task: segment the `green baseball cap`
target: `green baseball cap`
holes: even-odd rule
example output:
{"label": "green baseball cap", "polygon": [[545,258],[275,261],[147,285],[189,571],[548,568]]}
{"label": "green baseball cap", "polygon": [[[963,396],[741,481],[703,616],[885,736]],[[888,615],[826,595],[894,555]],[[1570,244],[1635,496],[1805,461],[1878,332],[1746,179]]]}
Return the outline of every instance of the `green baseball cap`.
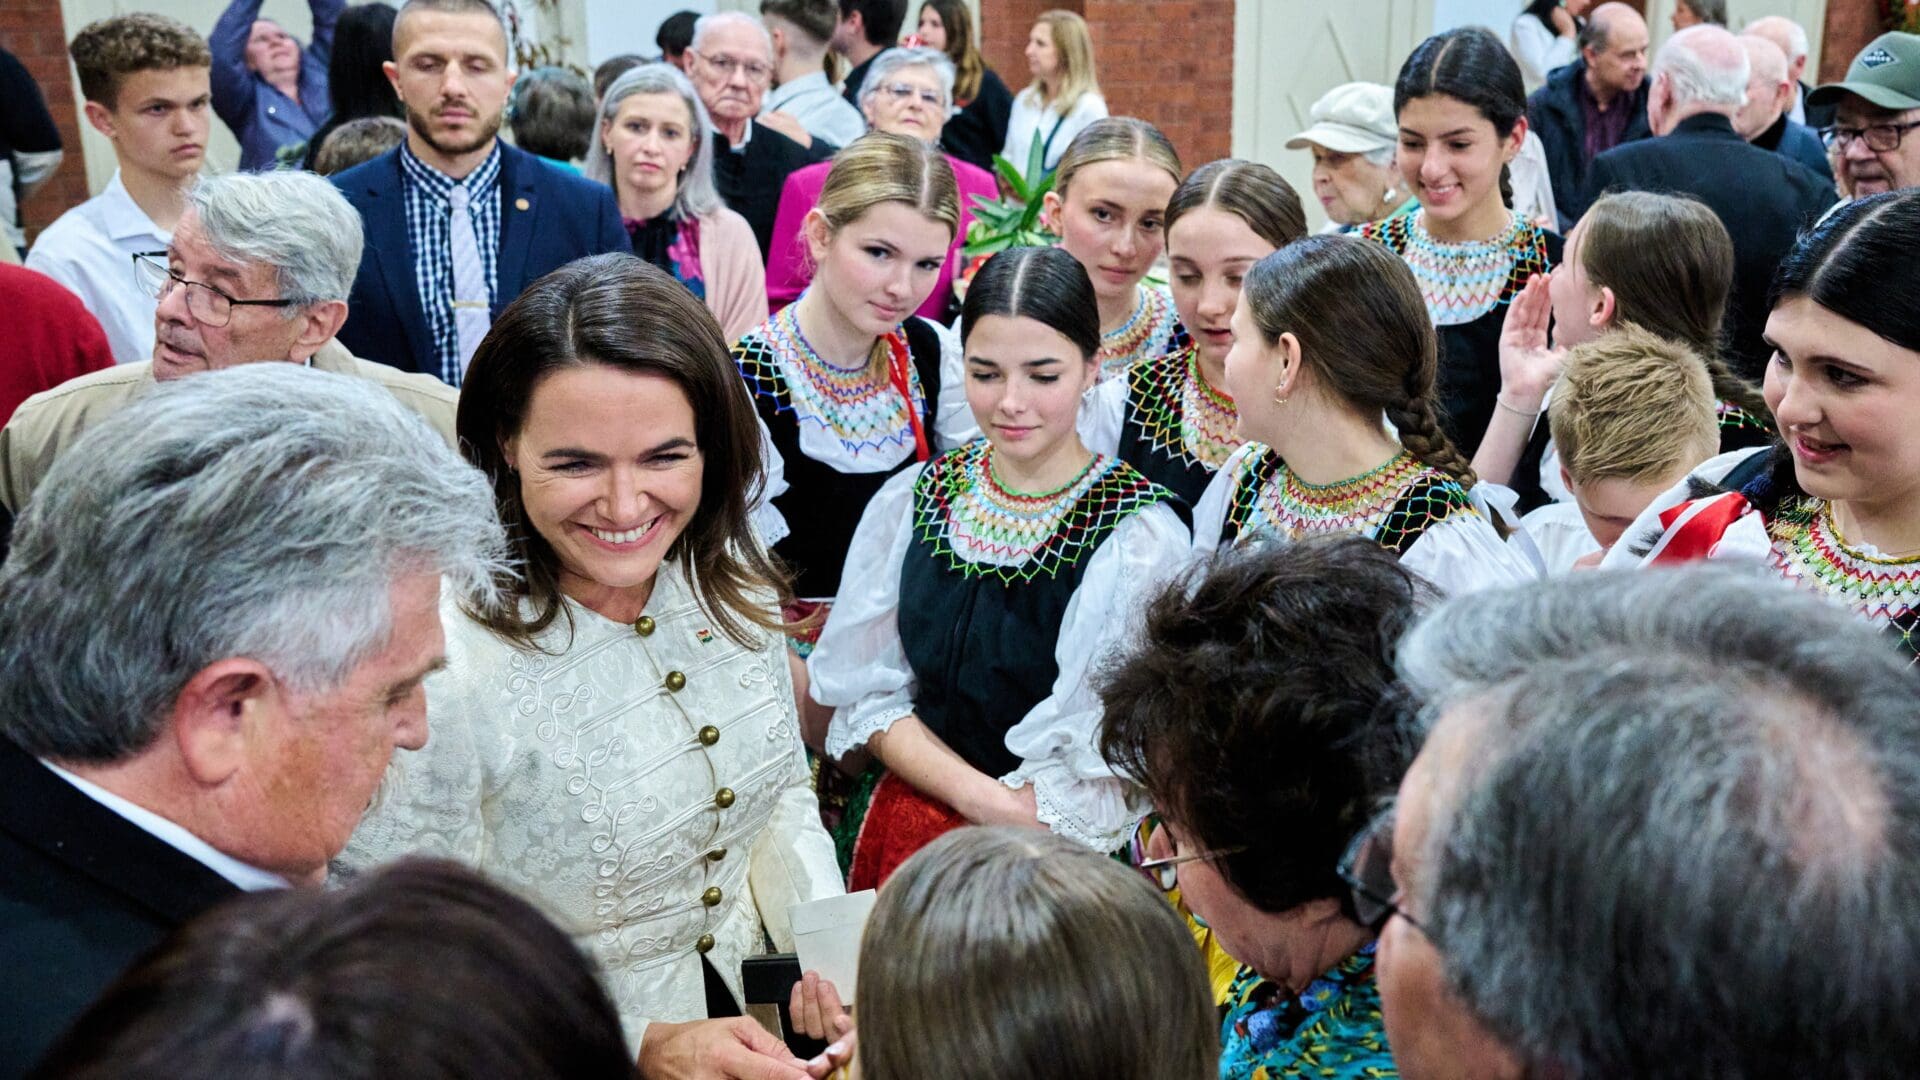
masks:
{"label": "green baseball cap", "polygon": [[1899,110],[1920,108],[1920,35],[1900,32],[1888,32],[1875,39],[1853,59],[1844,81],[1820,86],[1807,95],[1807,104],[1820,107],[1836,104],[1842,94],[1854,94],[1881,108]]}

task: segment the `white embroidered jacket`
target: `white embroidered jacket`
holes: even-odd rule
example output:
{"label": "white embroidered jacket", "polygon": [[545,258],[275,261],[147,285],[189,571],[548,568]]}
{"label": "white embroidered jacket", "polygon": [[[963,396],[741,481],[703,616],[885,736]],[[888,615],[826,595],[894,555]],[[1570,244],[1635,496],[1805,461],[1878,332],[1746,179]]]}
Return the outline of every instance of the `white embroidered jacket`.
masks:
{"label": "white embroidered jacket", "polygon": [[614,623],[570,601],[571,642],[564,616],[539,637],[551,654],[518,650],[448,605],[443,610],[450,667],[427,681],[430,739],[426,749],[397,754],[377,800],[340,861],[349,872],[413,852],[455,858],[531,899],[586,947],[598,963],[636,1052],[648,1022],[698,1020],[706,1015],[701,958],[705,954],[739,1001],[741,960],[763,950],[763,927],[779,950],[792,950],[787,906],[843,892],[831,840],[821,824],[799,736],[784,640],[760,631],[758,648],[743,648],[719,630],[700,609],[679,563],[664,564],[644,616],[631,625]]}

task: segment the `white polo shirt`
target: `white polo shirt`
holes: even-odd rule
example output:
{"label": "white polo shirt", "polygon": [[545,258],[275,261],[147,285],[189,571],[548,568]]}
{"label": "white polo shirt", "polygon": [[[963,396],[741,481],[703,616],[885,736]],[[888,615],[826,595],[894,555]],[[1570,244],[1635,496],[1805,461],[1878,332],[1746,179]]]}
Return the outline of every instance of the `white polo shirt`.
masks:
{"label": "white polo shirt", "polygon": [[24,265],[52,277],[73,291],[102,324],[117,364],[151,360],[154,347],[156,299],[144,292],[135,275],[132,255],[167,249],[172,233],[160,229],[130,197],[117,170],[102,193],[65,213],[41,233],[26,256]]}

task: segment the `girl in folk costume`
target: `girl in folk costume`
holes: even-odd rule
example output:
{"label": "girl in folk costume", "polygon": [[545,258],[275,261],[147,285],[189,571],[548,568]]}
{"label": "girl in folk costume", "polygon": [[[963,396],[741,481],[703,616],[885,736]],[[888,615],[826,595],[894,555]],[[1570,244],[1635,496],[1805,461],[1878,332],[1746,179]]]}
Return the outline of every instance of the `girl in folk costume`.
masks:
{"label": "girl in folk costume", "polygon": [[835,709],[825,747],[836,758],[865,747],[880,765],[863,820],[850,812],[839,837],[855,889],[873,886],[935,834],[968,822],[1041,825],[1101,852],[1119,848],[1144,812],[1136,791],[1105,766],[1097,747],[1101,708],[1088,675],[1137,620],[1147,595],[1187,560],[1188,536],[1173,495],[1122,461],[1087,450],[1073,427],[1082,394],[1095,378],[1098,332],[1091,286],[1081,265],[1059,249],[1024,248],[996,254],[976,277],[965,302],[967,398],[986,437],[892,477],[867,507],[847,559],[867,572],[846,579],[809,665],[813,697]]}
{"label": "girl in folk costume", "polygon": [[[1666,563],[1704,557],[1754,560],[1790,581],[1824,593],[1889,629],[1920,663],[1920,440],[1914,437],[1913,418],[1920,409],[1920,309],[1906,300],[1920,284],[1920,190],[1905,190],[1848,202],[1800,239],[1776,273],[1766,337],[1775,350],[1762,391],[1784,446],[1724,454],[1701,467],[1689,481],[1656,500],[1628,534],[1644,542],[1614,546],[1603,566]],[[1726,490],[1714,495],[1701,490],[1716,482]]]}
{"label": "girl in folk costume", "polygon": [[1098,354],[1101,378],[1122,376],[1134,362],[1166,353],[1180,334],[1180,322],[1168,289],[1142,281],[1164,249],[1167,203],[1182,180],[1182,166],[1172,144],[1154,125],[1131,117],[1100,119],[1076,136],[1059,162],[1054,188],[1043,199],[1042,223],[1060,238],[1060,246],[1080,261],[1091,281],[1098,305],[1102,341]]}
{"label": "girl in folk costume", "polygon": [[1533,274],[1551,269],[1561,258],[1561,239],[1513,212],[1509,165],[1520,151],[1526,136],[1526,95],[1519,70],[1503,43],[1483,28],[1462,28],[1429,37],[1407,58],[1395,82],[1394,105],[1401,136],[1396,164],[1421,208],[1367,225],[1360,234],[1386,245],[1410,265],[1439,336],[1440,393],[1434,404],[1447,434],[1468,456],[1474,453],[1495,411],[1500,384],[1498,349],[1505,309]]}
{"label": "girl in folk costume", "polygon": [[1434,408],[1435,335],[1413,275],[1389,250],[1368,241],[1338,235],[1302,239],[1264,258],[1249,271],[1233,321],[1234,339],[1225,374],[1248,442],[1215,477],[1195,511],[1195,545],[1203,552],[1252,534],[1297,538],[1311,533],[1358,532],[1397,552],[1409,566],[1447,594],[1537,578],[1541,570],[1529,547],[1508,545],[1496,523],[1504,512],[1490,506],[1466,460],[1439,427]]}
{"label": "girl in folk costume", "polygon": [[1233,344],[1232,319],[1246,270],[1264,256],[1307,234],[1299,197],[1285,180],[1263,164],[1223,159],[1200,167],[1177,188],[1166,209],[1167,246],[1172,273],[1172,294],[1185,334],[1178,335],[1168,353],[1135,361],[1122,378],[1105,379],[1087,396],[1081,431],[1088,446],[1124,460],[1189,503],[1196,503],[1214,474],[1241,443],[1233,401],[1225,388],[1224,361]]}
{"label": "girl in folk costume", "polygon": [[1689,349],[1705,361],[1716,394],[1720,452],[1771,444],[1773,427],[1759,388],[1732,370],[1722,358],[1722,323],[1732,285],[1733,247],[1725,227],[1711,210],[1695,200],[1647,192],[1621,192],[1599,198],[1568,235],[1564,263],[1547,275],[1535,275],[1508,308],[1500,344],[1501,388],[1498,407],[1472,463],[1482,479],[1511,485],[1525,510],[1549,500],[1570,501],[1543,414],[1565,361],[1566,351],[1619,327],[1633,326]]}
{"label": "girl in folk costume", "polygon": [[810,599],[834,596],[855,524],[870,499],[898,469],[964,442],[975,434],[960,384],[959,346],[942,328],[912,314],[934,287],[960,217],[955,181],[944,156],[920,139],[872,132],[841,151],[802,230],[816,271],[804,295],[734,345],[733,356],[784,466],[787,491],[774,499],[791,531],[774,549],[795,571],[795,595]]}

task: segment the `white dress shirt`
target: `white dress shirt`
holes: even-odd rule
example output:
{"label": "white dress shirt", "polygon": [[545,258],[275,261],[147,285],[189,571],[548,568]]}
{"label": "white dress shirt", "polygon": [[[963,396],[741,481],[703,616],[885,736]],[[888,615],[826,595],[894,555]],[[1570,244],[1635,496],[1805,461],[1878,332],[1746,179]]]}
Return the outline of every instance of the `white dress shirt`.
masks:
{"label": "white dress shirt", "polygon": [[286,888],[290,885],[284,878],[242,862],[216,849],[180,825],[49,762],[41,759],[41,764],[84,794],[140,829],[207,867],[239,888],[250,892]]}
{"label": "white dress shirt", "polygon": [[765,96],[761,115],[778,110],[792,116],[814,137],[837,147],[845,147],[866,132],[867,124],[859,110],[847,102],[828,80],[823,72],[815,72],[783,83]]}
{"label": "white dress shirt", "polygon": [[155,339],[156,300],[145,292],[136,278],[131,256],[138,253],[165,250],[171,242],[171,232],[160,229],[130,197],[117,170],[102,193],[65,213],[41,233],[25,258],[25,265],[57,280],[76,294],[103,325],[116,363],[151,360]]}

